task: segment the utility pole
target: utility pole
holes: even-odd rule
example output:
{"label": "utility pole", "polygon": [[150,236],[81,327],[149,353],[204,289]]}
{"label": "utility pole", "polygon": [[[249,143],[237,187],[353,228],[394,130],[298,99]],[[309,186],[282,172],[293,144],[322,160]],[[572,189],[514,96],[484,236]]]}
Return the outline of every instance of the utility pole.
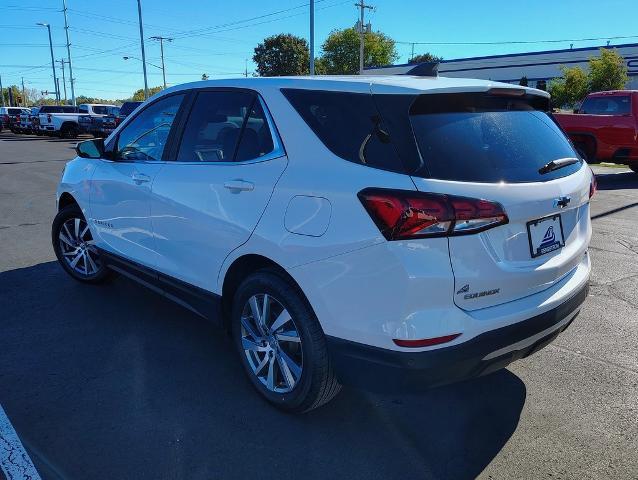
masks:
{"label": "utility pole", "polygon": [[24,107],[27,107],[26,95],[25,92],[24,79],[25,78],[21,77],[22,91],[22,96],[23,102],[22,102]]}
{"label": "utility pole", "polygon": [[245,59],[245,70],[244,74],[247,79],[248,76],[248,71],[247,67],[248,59]]}
{"label": "utility pole", "polygon": [[140,35],[141,46],[142,60],[143,71],[144,81],[144,99],[147,100],[148,98],[148,86],[146,66],[144,43],[143,24],[142,19],[141,0],[137,0]]}
{"label": "utility pole", "polygon": [[310,0],[310,60],[309,70],[311,76],[315,76],[315,70],[314,47],[314,0]]}
{"label": "utility pole", "polygon": [[412,43],[411,46],[411,55],[410,60],[414,59],[414,51],[415,43]]}
{"label": "utility pole", "polygon": [[55,62],[53,52],[51,33],[50,26],[48,23],[41,22],[36,24],[39,26],[43,26],[47,27],[50,46],[51,63],[52,67],[54,83],[56,98],[56,103],[60,104],[59,103],[59,91],[56,90],[58,85],[55,66]]}
{"label": "utility pole", "polygon": [[159,41],[160,43],[161,55],[161,60],[163,79],[163,86],[165,90],[167,87],[166,83],[165,66],[164,60],[163,43],[164,40],[171,42],[173,41],[173,38],[171,38],[160,36],[152,36],[154,37],[149,37],[153,40]]}
{"label": "utility pole", "polygon": [[2,85],[1,74],[0,76],[0,94],[2,106],[3,107],[7,106],[5,104],[4,91]]}
{"label": "utility pole", "polygon": [[[67,17],[67,13],[66,0],[63,0],[63,9],[65,26],[67,54],[68,61],[70,74],[70,79],[72,102],[73,106],[76,106],[76,102],[74,90],[74,82],[75,80],[73,76],[69,37]],[[66,91],[65,93],[65,101],[66,99]]]}
{"label": "utility pole", "polygon": [[362,76],[364,69],[364,47],[365,33],[369,33],[371,30],[371,24],[365,25],[364,20],[364,13],[366,9],[372,10],[375,7],[368,5],[366,5],[364,0],[360,0],[360,1],[354,5],[360,8],[360,18],[357,24],[357,29],[360,35],[360,39],[359,72]]}
{"label": "utility pole", "polygon": [[58,98],[58,104],[61,104],[60,86],[59,78],[60,77],[56,78],[56,91]]}
{"label": "utility pole", "polygon": [[65,69],[64,64],[70,62],[66,62],[63,58],[58,61],[61,63],[62,75],[62,79],[64,95],[64,101],[66,105],[67,99],[66,83],[65,76]]}

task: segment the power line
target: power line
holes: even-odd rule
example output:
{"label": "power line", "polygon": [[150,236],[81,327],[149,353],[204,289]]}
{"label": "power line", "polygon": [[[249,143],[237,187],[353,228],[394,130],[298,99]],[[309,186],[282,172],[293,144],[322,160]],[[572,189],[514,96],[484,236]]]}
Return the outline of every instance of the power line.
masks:
{"label": "power line", "polygon": [[[295,10],[300,8],[307,7],[310,3],[305,3],[297,6],[248,19],[231,22],[210,27],[206,29],[196,30],[175,35],[174,39],[190,38],[198,36],[205,36],[242,29],[274,22],[299,16],[304,16],[310,14],[306,11],[281,17],[275,18],[260,22],[251,23],[244,25],[239,24]],[[348,3],[350,3],[350,0],[346,0],[329,5],[324,6],[321,8],[316,8],[314,11],[323,10]],[[317,0],[314,4],[323,2],[328,0]],[[232,28],[226,28],[234,25],[240,25]]]}

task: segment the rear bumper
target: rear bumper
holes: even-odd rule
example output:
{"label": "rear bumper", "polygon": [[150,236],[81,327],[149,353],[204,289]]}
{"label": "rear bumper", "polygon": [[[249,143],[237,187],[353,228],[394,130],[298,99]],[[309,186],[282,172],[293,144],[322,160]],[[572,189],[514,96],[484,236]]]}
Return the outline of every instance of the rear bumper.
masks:
{"label": "rear bumper", "polygon": [[412,391],[454,382],[487,374],[505,367],[513,361],[526,357],[548,345],[563,331],[567,328],[578,314],[581,306],[588,294],[589,284],[585,283],[575,294],[551,310],[516,323],[483,333],[465,342],[452,346],[429,351],[415,352],[396,351],[375,347],[333,337],[327,337],[330,355],[338,378],[343,384],[372,391]]}

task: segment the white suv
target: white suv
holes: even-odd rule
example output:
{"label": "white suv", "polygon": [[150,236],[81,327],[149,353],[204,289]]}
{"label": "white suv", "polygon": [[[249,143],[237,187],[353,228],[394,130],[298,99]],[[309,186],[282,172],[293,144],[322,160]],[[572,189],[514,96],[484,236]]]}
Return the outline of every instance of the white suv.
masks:
{"label": "white suv", "polygon": [[135,279],[200,315],[218,321],[231,335],[250,381],[267,400],[287,411],[305,412],[330,400],[344,384],[375,390],[401,389],[442,384],[491,372],[530,354],[552,341],[575,318],[588,292],[590,224],[589,200],[595,188],[592,174],[550,115],[548,94],[537,90],[486,81],[400,75],[367,77],[263,78],[199,82],[168,88],[138,108],[106,140],[96,139],[77,144],[78,157],[66,165],[57,193],[59,211],[52,225],[53,247],[62,266],[73,278],[95,284],[114,271]]}

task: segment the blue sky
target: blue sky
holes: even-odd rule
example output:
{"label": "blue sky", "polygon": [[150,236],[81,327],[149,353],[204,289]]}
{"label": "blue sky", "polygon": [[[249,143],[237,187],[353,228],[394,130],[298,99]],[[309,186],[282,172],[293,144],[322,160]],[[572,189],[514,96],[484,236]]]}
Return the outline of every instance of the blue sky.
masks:
{"label": "blue sky", "polygon": [[[415,54],[429,51],[448,59],[462,57],[541,50],[598,45],[606,41],[564,41],[557,43],[484,44],[486,42],[521,42],[635,36],[634,38],[614,39],[611,44],[638,43],[638,32],[633,21],[620,20],[638,18],[638,3],[634,0],[588,0],[522,1],[502,0],[480,1],[459,0],[453,1],[367,0],[377,8],[367,16],[375,30],[380,30],[402,43],[397,45],[401,62],[408,59],[412,47],[408,42],[424,42],[415,46]],[[167,84],[177,84],[200,79],[203,72],[214,78],[241,75],[248,59],[248,71],[255,70],[251,60],[253,47],[266,36],[283,32],[308,37],[308,0],[244,1],[142,0],[146,39],[154,35],[173,36],[175,41],[165,45]],[[140,60],[124,61],[123,56],[141,57],[136,0],[67,0],[76,93],[111,99],[127,97],[143,85]],[[52,90],[53,86],[46,28],[34,26],[37,21],[51,23],[55,59],[66,57],[61,0],[0,0],[0,73],[4,85],[19,84],[23,75],[27,87]],[[331,30],[353,26],[358,14],[354,0],[316,0],[316,43],[318,48]],[[147,62],[160,65],[159,43],[146,40]],[[162,84],[161,70],[149,65],[149,86]],[[67,91],[70,96],[67,68]]]}

